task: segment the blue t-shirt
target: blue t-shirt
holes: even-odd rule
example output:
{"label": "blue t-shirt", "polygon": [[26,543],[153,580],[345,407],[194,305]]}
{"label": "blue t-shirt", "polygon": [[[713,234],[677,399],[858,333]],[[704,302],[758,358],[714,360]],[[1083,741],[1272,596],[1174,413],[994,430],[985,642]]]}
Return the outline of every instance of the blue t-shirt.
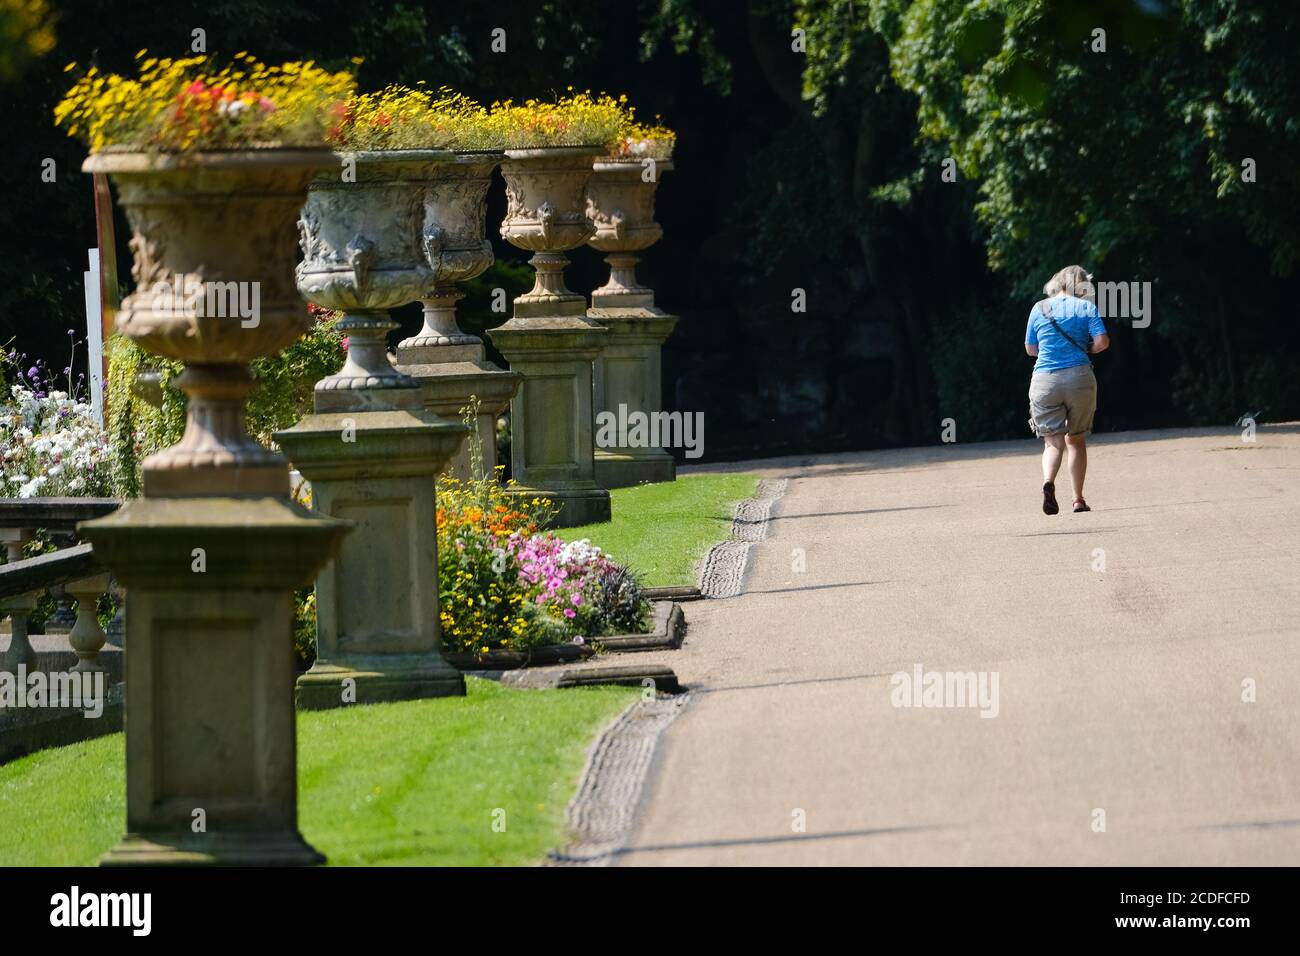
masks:
{"label": "blue t-shirt", "polygon": [[[1055,328],[1036,303],[1029,317],[1025,340],[1027,345],[1037,345],[1040,350],[1032,372],[1054,371],[1089,364],[1090,357],[1073,344]],[[1080,345],[1087,346],[1093,337],[1105,334],[1106,328],[1096,306],[1086,300],[1068,296],[1058,296],[1047,300],[1058,325]]]}

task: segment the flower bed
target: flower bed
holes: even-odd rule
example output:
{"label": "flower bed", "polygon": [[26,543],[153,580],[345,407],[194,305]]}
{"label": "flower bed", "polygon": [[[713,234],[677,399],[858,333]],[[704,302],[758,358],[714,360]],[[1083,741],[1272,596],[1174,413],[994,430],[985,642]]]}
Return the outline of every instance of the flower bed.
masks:
{"label": "flower bed", "polygon": [[551,502],[538,498],[520,502],[493,480],[464,483],[445,476],[439,483],[437,526],[439,543],[440,615],[447,652],[484,654],[495,651],[517,651],[564,644],[588,645],[602,636],[644,630],[651,609],[632,573],[585,540],[567,542],[552,532],[540,530],[553,513]]}

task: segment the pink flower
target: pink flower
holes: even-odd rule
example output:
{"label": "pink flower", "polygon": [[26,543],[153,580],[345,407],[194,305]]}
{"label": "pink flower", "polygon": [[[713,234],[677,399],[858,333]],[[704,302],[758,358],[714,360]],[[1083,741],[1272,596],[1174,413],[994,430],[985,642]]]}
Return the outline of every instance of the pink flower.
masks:
{"label": "pink flower", "polygon": [[570,608],[566,608],[563,612],[564,616],[571,619],[576,617],[576,612]]}

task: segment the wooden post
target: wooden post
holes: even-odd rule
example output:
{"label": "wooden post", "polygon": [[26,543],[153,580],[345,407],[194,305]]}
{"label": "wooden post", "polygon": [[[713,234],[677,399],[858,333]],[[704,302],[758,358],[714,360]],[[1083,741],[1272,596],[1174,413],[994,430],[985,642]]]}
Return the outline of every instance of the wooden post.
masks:
{"label": "wooden post", "polygon": [[[105,347],[101,362],[101,380],[107,384],[109,371],[107,353],[107,345],[113,330],[117,311],[120,305],[112,199],[107,174],[96,173],[92,175],[96,228],[96,237],[99,250],[99,268],[101,315],[101,341]],[[106,423],[108,419],[108,396],[106,388],[102,399]]]}

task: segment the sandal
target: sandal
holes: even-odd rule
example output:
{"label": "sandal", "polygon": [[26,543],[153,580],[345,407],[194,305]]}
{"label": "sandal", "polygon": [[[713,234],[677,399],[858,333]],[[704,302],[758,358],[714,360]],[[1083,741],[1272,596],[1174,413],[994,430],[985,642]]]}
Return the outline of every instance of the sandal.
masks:
{"label": "sandal", "polygon": [[1048,515],[1056,515],[1059,511],[1059,507],[1055,495],[1054,483],[1050,481],[1044,483],[1043,488],[1043,499],[1042,508],[1044,513]]}
{"label": "sandal", "polygon": [[1073,511],[1076,513],[1089,512],[1091,509],[1083,499],[1074,499],[1073,505],[1074,503]]}

